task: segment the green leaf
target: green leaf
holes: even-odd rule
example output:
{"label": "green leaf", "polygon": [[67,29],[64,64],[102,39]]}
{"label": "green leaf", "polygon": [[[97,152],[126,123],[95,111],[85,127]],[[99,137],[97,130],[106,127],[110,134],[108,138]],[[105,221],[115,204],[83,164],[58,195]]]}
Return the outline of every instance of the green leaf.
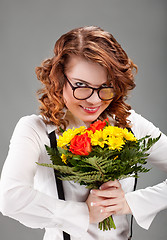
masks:
{"label": "green leaf", "polygon": [[59,165],[64,165],[64,164],[61,159],[60,155],[57,149],[56,148],[52,148],[46,145],[45,146],[46,150],[48,154],[50,157],[50,159],[55,166],[56,164]]}
{"label": "green leaf", "polygon": [[37,163],[38,165],[52,168],[60,172],[62,173],[60,174],[74,174],[74,168],[68,166],[64,166],[49,164],[43,163],[39,164],[41,163]]}
{"label": "green leaf", "polygon": [[64,131],[61,126],[59,128],[61,133],[65,132]]}

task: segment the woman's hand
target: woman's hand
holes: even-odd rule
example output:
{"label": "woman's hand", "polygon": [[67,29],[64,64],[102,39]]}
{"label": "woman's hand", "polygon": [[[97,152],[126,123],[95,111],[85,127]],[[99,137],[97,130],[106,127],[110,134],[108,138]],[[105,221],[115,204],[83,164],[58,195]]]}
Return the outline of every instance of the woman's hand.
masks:
{"label": "woman's hand", "polygon": [[129,214],[132,212],[131,211],[127,202],[125,198],[125,194],[118,180],[114,180],[116,181],[110,181],[103,184],[101,186],[99,190],[93,189],[90,194],[86,202],[88,206],[89,210],[90,218],[90,223],[92,223],[99,222],[110,216],[114,214],[117,215]]}
{"label": "woman's hand", "polygon": [[97,223],[102,221],[106,218],[110,216],[112,214],[103,211],[104,206],[103,208],[102,206],[97,204],[95,207],[95,203],[99,203],[103,201],[105,198],[97,196],[97,195],[92,192],[95,190],[91,190],[91,191],[86,201],[87,207],[88,205],[89,213],[89,219],[90,223]]}

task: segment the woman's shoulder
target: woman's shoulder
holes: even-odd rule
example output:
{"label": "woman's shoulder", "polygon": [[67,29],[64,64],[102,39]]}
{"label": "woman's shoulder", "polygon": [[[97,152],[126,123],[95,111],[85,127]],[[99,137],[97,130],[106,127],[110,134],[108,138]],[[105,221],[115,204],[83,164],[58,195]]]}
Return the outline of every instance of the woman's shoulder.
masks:
{"label": "woman's shoulder", "polygon": [[47,126],[44,121],[41,115],[31,114],[33,115],[29,115],[21,117],[17,124],[17,125],[24,126],[30,126],[32,128],[40,127],[41,126],[45,128],[47,127]]}
{"label": "woman's shoulder", "polygon": [[130,114],[128,118],[128,120],[130,120],[132,124],[132,126],[138,124],[142,124],[145,123],[143,124],[147,123],[145,122],[152,123],[150,122],[140,114],[136,112],[136,111],[132,109],[131,111],[130,109]]}
{"label": "woman's shoulder", "polygon": [[31,115],[25,116],[20,118],[16,125],[11,138],[11,142],[18,142],[23,141],[26,139],[27,139],[34,142],[35,143],[39,144],[48,143],[48,133],[52,131],[52,129],[56,127],[51,125],[46,124],[42,117],[43,116],[33,114]]}
{"label": "woman's shoulder", "polygon": [[145,118],[141,115],[137,113],[133,110],[130,111],[130,116],[128,118],[129,121],[130,119],[132,131],[134,132],[136,137],[139,138],[140,138],[147,135],[151,135],[152,137],[156,137],[158,136],[160,132],[159,128],[158,128],[151,122],[147,119]]}
{"label": "woman's shoulder", "polygon": [[48,126],[44,121],[42,117],[43,116],[33,114],[21,117],[16,126],[14,130],[14,135],[17,134],[21,135],[25,134],[25,135],[30,137],[32,135],[42,135],[47,133]]}
{"label": "woman's shoulder", "polygon": [[141,118],[142,116],[135,111],[136,110],[131,109],[130,111],[129,120],[132,120]]}

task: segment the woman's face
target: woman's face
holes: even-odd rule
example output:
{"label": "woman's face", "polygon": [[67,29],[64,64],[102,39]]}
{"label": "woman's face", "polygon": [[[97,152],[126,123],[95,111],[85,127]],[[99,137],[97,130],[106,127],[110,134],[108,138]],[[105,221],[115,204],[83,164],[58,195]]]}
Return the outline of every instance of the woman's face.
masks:
{"label": "woman's face", "polygon": [[[100,87],[102,85],[107,83],[107,73],[105,69],[103,67],[96,63],[94,63],[83,58],[78,56],[72,56],[67,64],[65,73],[68,79],[74,87],[81,86],[90,86],[96,88]],[[88,125],[93,121],[97,119],[102,112],[108,107],[112,100],[106,101],[101,100],[98,95],[96,90],[93,94],[93,95],[88,98],[89,99],[81,100],[77,100],[73,95],[73,91],[69,83],[67,82],[64,87],[63,90],[63,96],[65,104],[69,111],[76,117],[83,121]]]}

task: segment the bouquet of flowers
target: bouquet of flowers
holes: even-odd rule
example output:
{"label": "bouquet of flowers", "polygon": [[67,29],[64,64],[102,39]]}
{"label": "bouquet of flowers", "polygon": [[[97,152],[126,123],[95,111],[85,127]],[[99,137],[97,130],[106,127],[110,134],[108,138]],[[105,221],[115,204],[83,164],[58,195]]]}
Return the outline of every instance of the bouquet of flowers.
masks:
{"label": "bouquet of flowers", "polygon": [[[151,147],[155,143],[159,140],[160,136],[152,139],[149,135],[137,140],[131,131],[114,126],[109,125],[108,118],[103,121],[99,120],[91,124],[89,128],[82,126],[78,128],[68,129],[62,133],[57,142],[57,149],[45,146],[52,162],[52,164],[38,164],[40,165],[53,168],[56,170],[58,176],[63,180],[73,181],[85,186],[90,189],[97,189],[105,182],[110,180],[121,179],[131,176],[134,177],[138,177],[138,173],[143,172],[147,172],[150,170],[143,166],[146,162],[146,160],[149,155],[147,152]],[[112,228],[116,228],[112,216],[99,223],[99,228],[102,230],[107,230]]]}

